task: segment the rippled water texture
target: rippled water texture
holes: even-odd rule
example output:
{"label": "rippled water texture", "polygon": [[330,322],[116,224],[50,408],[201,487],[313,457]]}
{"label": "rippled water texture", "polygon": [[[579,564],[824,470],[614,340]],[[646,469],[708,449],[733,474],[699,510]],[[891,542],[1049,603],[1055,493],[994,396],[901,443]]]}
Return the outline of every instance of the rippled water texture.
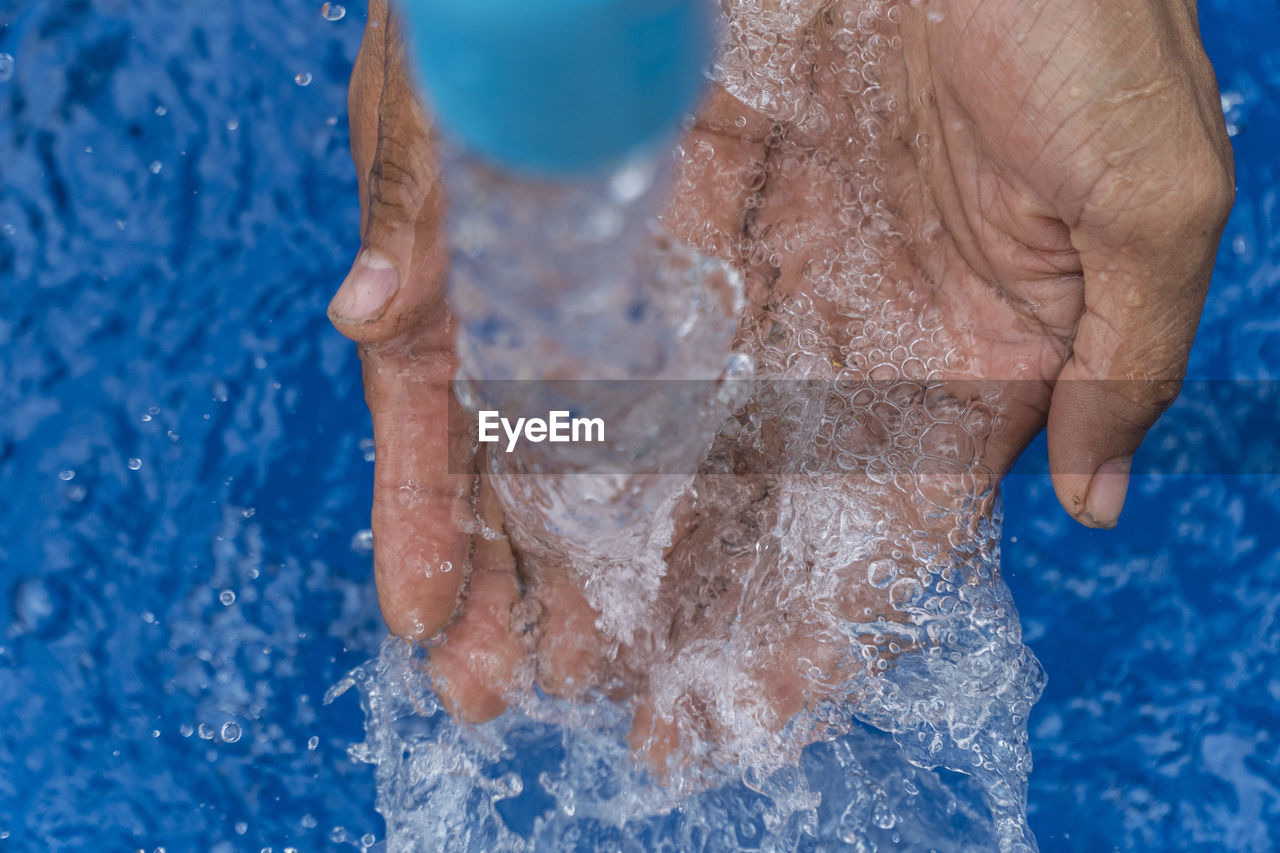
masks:
{"label": "rippled water texture", "polygon": [[[372,468],[355,352],[324,321],[323,308],[358,245],[355,183],[346,149],[345,84],[365,9],[297,3],[0,2],[0,840],[4,850],[304,850],[374,846],[388,835],[374,804],[375,772],[346,753],[365,737],[357,689],[323,705],[325,690],[377,652],[384,632],[374,604],[366,523]],[[1120,531],[1092,534],[1064,518],[1043,476],[1013,476],[1005,487],[1004,569],[1029,643],[1050,677],[1031,718],[1030,822],[1044,850],[1167,849],[1266,851],[1280,841],[1280,480],[1258,476],[1145,476],[1136,480]],[[1280,23],[1273,3],[1205,0],[1200,13],[1236,143],[1240,189],[1191,367],[1196,377],[1280,380],[1280,209],[1274,141],[1280,130]],[[924,846],[883,804],[910,801],[917,824],[981,840],[982,803],[963,777],[913,773],[875,731],[855,729],[850,746],[809,749],[801,767],[830,785],[877,781],[885,797],[830,796],[815,820],[910,850]],[[515,754],[495,754],[493,778],[458,808],[494,807],[512,832],[571,841],[591,850],[626,836],[564,806],[575,755],[538,723],[524,728]],[[629,831],[636,840],[755,848],[771,813],[760,795],[738,785],[698,805],[714,832],[690,836],[688,814]],[[452,742],[428,698],[408,687],[383,692],[372,746]],[[1187,400],[1161,428],[1177,434],[1207,423],[1203,401]],[[396,765],[378,767],[383,793],[397,791]],[[457,749],[436,748],[440,768],[470,758]],[[371,665],[356,678],[395,681]],[[479,839],[493,827],[480,819],[469,824]]]}

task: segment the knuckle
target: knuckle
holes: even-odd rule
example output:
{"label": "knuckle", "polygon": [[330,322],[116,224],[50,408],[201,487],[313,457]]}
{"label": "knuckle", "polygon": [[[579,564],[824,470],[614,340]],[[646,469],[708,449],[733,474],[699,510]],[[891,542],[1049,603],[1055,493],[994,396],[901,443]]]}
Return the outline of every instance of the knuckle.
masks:
{"label": "knuckle", "polygon": [[1192,231],[1216,231],[1224,224],[1234,202],[1235,190],[1231,161],[1209,142],[1205,141],[1188,154],[1184,166],[1170,176],[1175,181],[1166,190],[1164,202],[1161,206],[1165,226],[1175,229],[1174,237]]}

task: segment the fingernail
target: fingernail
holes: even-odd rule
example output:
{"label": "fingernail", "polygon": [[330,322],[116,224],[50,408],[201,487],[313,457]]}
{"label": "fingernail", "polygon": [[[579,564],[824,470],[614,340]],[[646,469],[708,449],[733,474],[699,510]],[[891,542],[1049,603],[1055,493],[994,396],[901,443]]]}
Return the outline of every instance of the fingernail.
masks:
{"label": "fingernail", "polygon": [[1116,525],[1124,504],[1129,483],[1132,457],[1126,456],[1109,460],[1098,467],[1090,482],[1085,505],[1085,515],[1098,527],[1111,528]]}
{"label": "fingernail", "polygon": [[399,288],[399,274],[387,258],[374,250],[365,250],[360,253],[353,267],[330,304],[329,310],[334,317],[347,322],[368,322],[378,318]]}

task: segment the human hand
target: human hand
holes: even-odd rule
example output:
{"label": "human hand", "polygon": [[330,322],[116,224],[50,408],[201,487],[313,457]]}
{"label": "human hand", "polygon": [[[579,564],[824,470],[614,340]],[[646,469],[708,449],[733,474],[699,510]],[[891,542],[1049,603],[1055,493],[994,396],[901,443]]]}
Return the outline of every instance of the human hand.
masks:
{"label": "human hand", "polygon": [[1124,503],[1132,454],[1180,388],[1223,228],[1234,197],[1233,161],[1213,71],[1202,49],[1194,0],[1129,0],[1101,4],[1084,0],[950,0],[902,15],[906,88],[912,118],[904,135],[917,154],[925,218],[938,216],[947,238],[920,259],[923,274],[946,285],[938,297],[951,327],[966,330],[980,375],[1050,383],[1052,391],[1021,390],[1026,416],[1011,419],[1011,440],[994,466],[1001,471],[1047,418],[1049,457],[1055,491],[1069,514],[1090,527],[1114,527]]}
{"label": "human hand", "polygon": [[[1230,196],[1230,162],[1212,80],[1186,10],[1136,2],[1089,17],[1081,3],[973,3],[941,4],[942,20],[903,7],[900,31],[880,15],[881,38],[901,37],[901,58],[886,57],[879,87],[815,74],[804,96],[827,115],[826,128],[771,115],[767,98],[750,108],[719,89],[685,144],[686,160],[709,160],[673,205],[669,225],[687,239],[746,268],[756,309],[814,289],[803,270],[824,248],[847,243],[860,228],[821,204],[832,195],[831,165],[840,163],[851,181],[867,152],[882,161],[877,194],[895,235],[877,261],[914,296],[902,311],[939,314],[959,353],[945,379],[1022,379],[1003,400],[1004,427],[988,440],[982,463],[1002,473],[1048,417],[1055,486],[1069,511],[1088,523],[1114,524],[1128,473],[1114,475],[1107,489],[1091,475],[1105,461],[1128,456],[1177,387]],[[509,546],[476,533],[475,504],[487,527],[501,530],[501,512],[470,477],[450,477],[445,466],[447,382],[455,369],[443,285],[442,209],[425,115],[407,83],[395,23],[376,2],[352,84],[352,146],[361,177],[364,245],[389,259],[401,283],[388,304],[363,313],[350,295],[377,291],[352,275],[330,309],[336,326],[360,344],[378,454],[374,506],[375,560],[383,611],[394,633],[428,638],[447,625],[447,640],[431,657],[446,698],[465,719],[483,719],[501,710],[504,695],[535,674],[551,692],[570,692],[588,684],[616,683],[590,610],[567,573],[543,570],[529,588],[545,615],[532,638],[515,626],[520,590]],[[813,687],[778,658],[822,660],[814,634],[799,632],[761,659],[755,673],[782,721],[812,699]],[[799,30],[782,34],[777,50],[802,43],[820,59],[842,60],[830,15],[815,14]],[[758,258],[738,247],[816,217],[825,236]],[[649,698],[640,699],[639,732],[660,753],[673,736],[654,725]],[[849,108],[848,99],[878,97],[878,133],[849,125],[867,112]],[[1126,53],[1103,24],[1127,13],[1134,48]],[[1038,97],[1054,76],[1089,109]],[[859,595],[865,566],[838,566],[860,607],[878,594]],[[1058,379],[1135,379],[1118,396],[1093,383],[1053,382]],[[742,586],[738,598],[768,610],[772,600]],[[704,619],[686,645],[725,629]],[[799,169],[768,171],[788,156],[801,160]],[[678,599],[682,576],[672,573],[667,598]],[[451,573],[421,571],[447,560],[460,569]],[[1004,22],[1015,22],[1014,37],[996,39]],[[532,671],[523,666],[528,644],[534,646]],[[1007,65],[998,75],[981,72],[995,63]],[[1008,84],[1028,80],[1028,96]],[[1182,169],[1181,183],[1160,169]]]}

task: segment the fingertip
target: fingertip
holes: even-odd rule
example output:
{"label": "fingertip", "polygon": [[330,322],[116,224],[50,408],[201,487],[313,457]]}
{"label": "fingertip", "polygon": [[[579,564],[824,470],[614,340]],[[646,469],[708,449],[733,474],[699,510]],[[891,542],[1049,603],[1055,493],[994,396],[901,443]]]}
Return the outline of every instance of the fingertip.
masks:
{"label": "fingertip", "polygon": [[1105,461],[1091,477],[1085,500],[1083,514],[1093,526],[1104,529],[1110,529],[1115,527],[1122,511],[1129,486],[1132,456],[1125,456]]}
{"label": "fingertip", "polygon": [[393,263],[380,251],[367,247],[361,251],[344,281],[329,304],[327,315],[335,326],[344,331],[374,323],[384,316],[400,288],[401,276]]}
{"label": "fingertip", "polygon": [[448,711],[458,719],[471,724],[485,722],[503,713],[507,706],[507,697],[520,683],[521,663],[525,656],[524,642],[512,625],[512,611],[519,598],[519,588],[513,576],[499,571],[477,571],[472,576],[465,609],[454,623],[446,629],[443,643],[430,651],[430,667],[436,679],[436,687]]}
{"label": "fingertip", "polygon": [[649,701],[638,703],[634,713],[632,725],[628,734],[628,743],[638,763],[643,763],[659,780],[665,780],[669,775],[672,756],[676,755],[680,745],[680,732],[676,719],[661,716]]}

